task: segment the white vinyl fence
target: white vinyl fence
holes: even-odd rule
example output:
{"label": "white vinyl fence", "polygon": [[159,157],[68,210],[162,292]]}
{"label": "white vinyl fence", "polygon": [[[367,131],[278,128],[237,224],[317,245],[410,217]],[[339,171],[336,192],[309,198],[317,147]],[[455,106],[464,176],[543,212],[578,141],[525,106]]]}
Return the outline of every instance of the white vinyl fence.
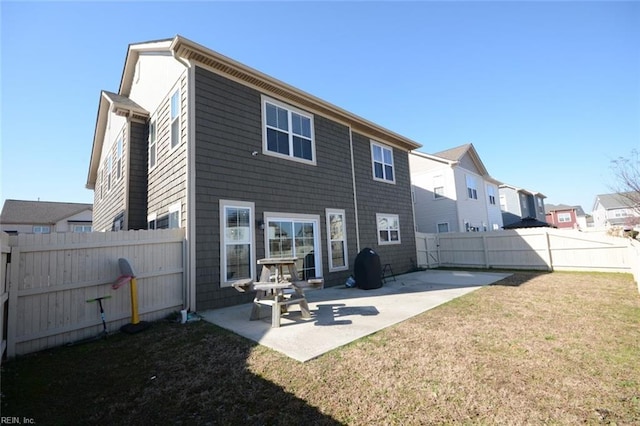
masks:
{"label": "white vinyl fence", "polygon": [[437,266],[458,267],[557,270],[618,272],[633,273],[637,283],[639,278],[640,244],[630,239],[602,236],[571,230],[561,230],[549,228],[526,229],[479,233],[466,233],[416,234],[418,251],[418,265],[425,267],[434,267],[434,259],[438,259]]}
{"label": "white vinyl fence", "polygon": [[[185,296],[184,269],[184,233],[182,229],[169,230],[79,233],[24,234],[9,237],[7,249],[11,253],[8,268],[8,304],[2,308],[7,310],[7,357],[11,357],[65,344],[97,335],[103,329],[98,304],[86,300],[104,296],[112,296],[103,300],[108,332],[114,331],[131,320],[131,297],[128,283],[115,291],[111,286],[121,274],[118,264],[118,258],[127,258],[135,269],[138,286],[138,307],[141,320],[154,321],[182,308]],[[3,259],[5,254],[6,233],[2,238]]]}
{"label": "white vinyl fence", "polygon": [[636,283],[638,287],[638,291],[640,292],[640,242],[634,240],[630,240],[630,251],[632,258],[636,259],[632,266],[632,272]]}

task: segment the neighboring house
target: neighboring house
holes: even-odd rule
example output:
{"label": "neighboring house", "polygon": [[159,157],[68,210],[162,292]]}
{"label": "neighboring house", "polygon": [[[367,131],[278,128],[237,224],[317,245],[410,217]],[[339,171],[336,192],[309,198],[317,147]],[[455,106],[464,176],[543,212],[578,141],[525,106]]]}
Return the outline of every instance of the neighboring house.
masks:
{"label": "neighboring house", "polygon": [[507,225],[517,222],[525,218],[530,217],[544,222],[546,218],[545,216],[544,195],[538,192],[534,192],[506,184],[500,184],[499,190],[500,207],[502,211],[503,223]]}
{"label": "neighboring house", "polygon": [[247,302],[253,296],[237,292],[232,285],[238,279],[257,278],[256,261],[262,258],[295,256],[304,277],[323,277],[327,286],[343,284],[360,249],[371,248],[378,252],[382,264],[391,264],[395,273],[411,270],[416,255],[415,232],[412,208],[408,152],[421,146],[408,139],[180,36],[171,39],[129,45],[118,93],[101,92],[87,184],[95,193],[95,230],[185,227],[187,260],[186,269],[188,309],[201,310]]}
{"label": "neighboring house", "polygon": [[35,201],[13,200],[5,200],[0,218],[0,229],[4,232],[11,234],[64,232],[92,232],[92,204]]}
{"label": "neighboring house", "polygon": [[599,228],[604,227],[620,226],[632,228],[640,222],[640,207],[634,204],[628,197],[615,193],[603,194],[597,195],[594,204],[592,213],[594,222],[594,226]]}
{"label": "neighboring house", "polygon": [[472,143],[461,146],[431,155],[414,151],[409,155],[410,163],[416,228],[417,232],[434,233],[450,232],[489,231],[501,230],[503,224],[501,212],[498,202],[498,187],[500,183],[489,175]]}
{"label": "neighboring house", "polygon": [[546,217],[545,221],[559,228],[586,229],[587,227],[587,222],[586,215],[581,206],[572,206],[560,204],[559,205],[547,204],[545,207]]}

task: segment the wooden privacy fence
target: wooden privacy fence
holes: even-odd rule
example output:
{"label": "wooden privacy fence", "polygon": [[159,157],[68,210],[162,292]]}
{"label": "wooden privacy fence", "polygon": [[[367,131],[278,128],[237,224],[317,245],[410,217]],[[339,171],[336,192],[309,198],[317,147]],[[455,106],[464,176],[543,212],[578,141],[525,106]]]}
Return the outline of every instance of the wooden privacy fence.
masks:
{"label": "wooden privacy fence", "polygon": [[[9,237],[7,251],[11,252],[7,270],[9,282],[7,311],[7,356],[11,357],[65,344],[97,335],[103,328],[97,303],[87,303],[88,299],[104,296],[112,296],[103,301],[108,331],[114,331],[131,320],[131,299],[128,284],[115,291],[111,286],[120,275],[118,258],[128,258],[135,270],[138,284],[138,306],[141,320],[154,321],[182,308],[185,296],[184,261],[184,233],[182,229],[89,233],[23,234]],[[5,248],[3,235],[3,258]]]}
{"label": "wooden privacy fence", "polygon": [[[620,272],[633,273],[636,281],[639,279],[638,272],[640,245],[629,239],[602,236],[571,230],[561,230],[549,228],[534,228],[530,229],[510,230],[481,233],[465,233],[417,234],[418,260],[419,266],[434,267],[433,259],[438,259],[438,266],[455,267],[558,270]],[[434,237],[438,242],[433,242]]]}

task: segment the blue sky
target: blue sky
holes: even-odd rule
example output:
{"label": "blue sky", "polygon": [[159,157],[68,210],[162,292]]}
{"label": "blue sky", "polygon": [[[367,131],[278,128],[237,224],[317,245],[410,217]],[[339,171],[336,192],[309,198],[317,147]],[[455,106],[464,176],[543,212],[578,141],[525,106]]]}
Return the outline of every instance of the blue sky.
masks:
{"label": "blue sky", "polygon": [[179,34],[423,144],[422,152],[435,153],[472,141],[489,173],[499,181],[545,194],[547,203],[581,205],[589,213],[596,194],[610,192],[615,181],[609,162],[640,147],[640,2],[348,2],[131,2],[1,2],[1,198],[92,203],[94,194],[85,188],[100,90],[118,91],[128,43],[168,38]]}

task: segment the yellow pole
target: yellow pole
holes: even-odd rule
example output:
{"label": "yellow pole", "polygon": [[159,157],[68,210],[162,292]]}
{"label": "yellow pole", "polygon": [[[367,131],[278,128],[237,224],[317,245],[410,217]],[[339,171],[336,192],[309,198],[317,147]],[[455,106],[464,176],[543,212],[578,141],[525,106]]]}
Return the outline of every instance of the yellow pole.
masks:
{"label": "yellow pole", "polygon": [[135,325],[139,323],[138,309],[137,292],[136,278],[131,278],[130,284],[131,302],[131,309],[132,313],[131,318],[131,323]]}

